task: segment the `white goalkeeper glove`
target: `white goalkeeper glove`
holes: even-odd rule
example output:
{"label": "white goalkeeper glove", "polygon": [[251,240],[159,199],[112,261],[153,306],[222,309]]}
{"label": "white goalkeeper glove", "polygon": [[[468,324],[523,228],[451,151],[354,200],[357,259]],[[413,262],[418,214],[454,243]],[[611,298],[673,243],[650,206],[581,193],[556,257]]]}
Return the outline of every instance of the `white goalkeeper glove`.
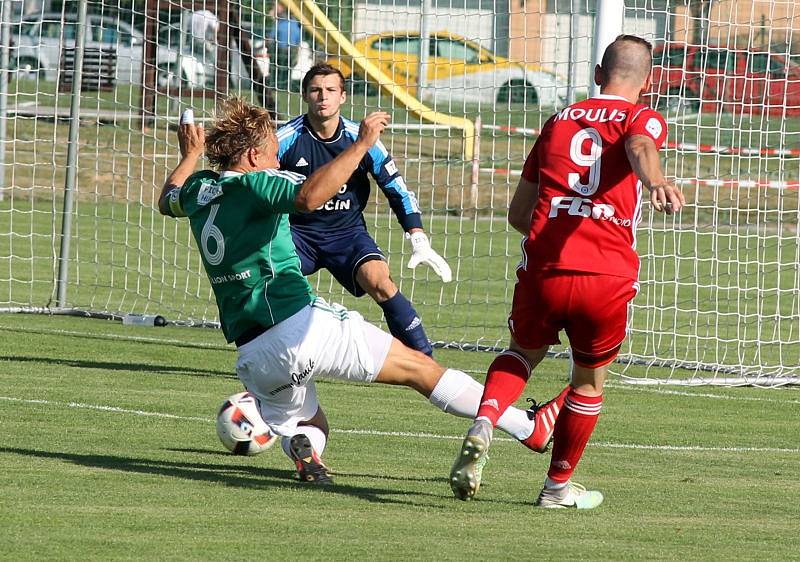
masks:
{"label": "white goalkeeper glove", "polygon": [[424,263],[432,268],[437,275],[441,278],[444,283],[449,283],[452,279],[452,274],[451,269],[447,263],[431,246],[427,235],[421,231],[417,231],[405,235],[410,239],[412,247],[412,255],[408,263],[408,267],[412,269],[416,268],[420,263]]}

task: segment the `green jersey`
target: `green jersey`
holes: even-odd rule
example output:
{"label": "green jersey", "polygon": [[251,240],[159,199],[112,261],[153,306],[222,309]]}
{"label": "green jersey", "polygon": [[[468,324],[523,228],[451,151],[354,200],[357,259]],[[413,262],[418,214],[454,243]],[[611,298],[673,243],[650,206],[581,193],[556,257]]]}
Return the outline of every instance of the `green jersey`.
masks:
{"label": "green jersey", "polygon": [[260,326],[269,327],[291,316],[314,300],[313,291],[302,273],[289,228],[288,213],[295,211],[294,199],[304,179],[302,175],[275,169],[249,173],[223,172],[204,171],[193,174],[183,186],[168,193],[171,215],[178,217],[187,215],[217,302],[222,328],[227,341],[232,342],[248,330]]}

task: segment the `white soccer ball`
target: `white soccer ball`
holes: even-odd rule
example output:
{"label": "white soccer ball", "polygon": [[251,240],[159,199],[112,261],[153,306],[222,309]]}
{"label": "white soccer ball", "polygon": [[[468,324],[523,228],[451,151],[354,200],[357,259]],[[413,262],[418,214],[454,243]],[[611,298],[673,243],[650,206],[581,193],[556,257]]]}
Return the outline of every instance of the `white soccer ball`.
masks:
{"label": "white soccer ball", "polygon": [[262,419],[258,409],[256,397],[248,392],[241,392],[226,399],[219,410],[216,421],[216,428],[219,439],[228,450],[237,455],[256,455],[271,447],[279,438]]}

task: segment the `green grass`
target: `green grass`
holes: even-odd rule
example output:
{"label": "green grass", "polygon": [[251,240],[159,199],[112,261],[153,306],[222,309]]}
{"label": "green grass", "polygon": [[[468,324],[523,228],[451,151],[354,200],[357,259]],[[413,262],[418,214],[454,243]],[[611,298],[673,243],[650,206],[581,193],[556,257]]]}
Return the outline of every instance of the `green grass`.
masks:
{"label": "green grass", "polygon": [[[671,229],[671,222],[659,217],[639,231],[638,251],[642,258],[641,274],[642,290],[635,300],[628,339],[622,351],[642,360],[658,359],[689,366],[690,370],[673,373],[673,377],[693,376],[695,362],[743,371],[756,366],[762,374],[797,374],[800,356],[795,264],[800,260],[800,245],[791,231],[759,232],[740,227],[706,226]],[[97,311],[158,313],[173,321],[216,321],[216,307],[186,222],[167,219],[139,203],[81,202],[77,206],[73,224],[67,305]],[[506,325],[519,257],[519,235],[508,232],[504,219],[442,215],[426,216],[426,228],[433,236],[434,247],[447,257],[458,282],[443,284],[424,266],[412,273],[405,265],[409,250],[398,227],[384,209],[376,208],[369,212],[368,227],[389,257],[392,275],[404,293],[413,301],[432,340],[488,346],[506,346]],[[55,306],[55,281],[58,269],[60,224],[53,224],[51,208],[60,209],[60,201],[14,199],[0,203],[0,300],[11,306]],[[324,271],[310,278],[318,294],[360,311],[373,322],[382,322],[382,311],[368,298],[356,299],[350,296]],[[693,210],[686,210],[683,220],[691,220]]]}
{"label": "green grass", "polygon": [[[800,141],[800,119],[757,114],[705,113],[688,117],[664,113],[670,120],[668,138],[674,142],[738,147],[791,148]],[[529,106],[521,103],[508,105],[441,102],[431,108],[443,113],[473,120],[479,115],[484,125],[480,147],[481,167],[521,169],[522,161],[535,139],[490,129],[494,126],[517,127],[538,130],[552,113],[554,108]],[[798,180],[797,171],[788,166],[786,157],[775,156],[707,154],[695,155],[689,150],[667,150],[665,154],[668,174],[680,177],[699,177],[707,179],[771,179]],[[404,176],[416,190],[415,179],[423,184],[433,173],[431,167],[457,164],[461,156],[461,134],[457,131],[412,131],[385,135],[385,142],[402,163],[402,155],[429,157],[430,163],[406,163]],[[180,100],[157,92],[155,106],[156,124],[145,136],[153,135],[157,143],[163,143],[167,122],[175,120],[181,107],[193,106],[198,117],[213,114],[215,101],[188,91]],[[13,104],[38,104],[41,108],[54,107],[68,109],[70,102],[69,92],[56,92],[55,82],[24,80],[11,80],[9,88]],[[342,109],[344,115],[359,120],[370,111],[380,109],[390,112],[394,124],[420,123],[419,118],[413,116],[391,97],[384,94],[368,95],[354,93],[348,97]],[[80,98],[83,111],[117,111],[125,114],[141,105],[140,87],[119,84],[114,90],[105,92],[84,92]],[[278,112],[283,120],[303,113],[305,107],[298,92],[279,91],[274,95]],[[148,139],[139,139],[138,124],[133,120],[127,126],[135,146]],[[255,101],[252,90],[238,89],[230,91]],[[484,175],[483,181],[502,183],[504,178]],[[96,130],[97,138],[109,137],[108,131]],[[117,122],[117,128],[124,131],[126,120]],[[49,133],[39,137],[51,138]]]}
{"label": "green grass", "polygon": [[[239,559],[392,560],[535,559],[638,560],[796,560],[800,459],[796,436],[800,429],[799,390],[709,389],[673,392],[629,387],[612,377],[600,421],[575,478],[604,492],[607,502],[594,512],[541,512],[531,507],[549,461],[507,440],[496,440],[478,500],[466,503],[453,500],[445,477],[469,421],[442,414],[409,389],[320,381],[319,395],[334,430],[324,458],[335,472],[336,486],[326,491],[293,483],[291,464],[278,448],[247,459],[226,454],[214,435],[213,415],[224,397],[240,389],[232,371],[236,352],[223,345],[220,332],[206,329],[128,327],[109,321],[25,315],[1,315],[0,322],[0,523],[4,560],[186,560]],[[529,384],[525,395],[546,398],[563,386],[566,362],[548,359]],[[491,356],[439,350],[437,357],[444,364],[472,371],[479,380]]]}

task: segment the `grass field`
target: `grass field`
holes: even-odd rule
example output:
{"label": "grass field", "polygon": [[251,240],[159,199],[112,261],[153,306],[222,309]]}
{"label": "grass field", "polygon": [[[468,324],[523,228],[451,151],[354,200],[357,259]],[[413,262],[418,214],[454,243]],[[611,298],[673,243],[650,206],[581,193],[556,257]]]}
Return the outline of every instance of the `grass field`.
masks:
{"label": "grass field", "polygon": [[[677,220],[647,213],[638,238],[643,288],[634,303],[625,353],[648,366],[615,364],[600,422],[575,479],[606,494],[606,503],[591,513],[538,512],[533,505],[550,457],[532,454],[508,438],[496,439],[477,501],[455,502],[446,479],[468,421],[444,415],[410,390],[321,380],[318,391],[333,429],[325,459],[335,472],[336,486],[323,490],[294,482],[291,464],[278,448],[249,459],[228,455],[214,434],[214,415],[223,398],[241,389],[233,373],[235,353],[218,330],[171,327],[160,329],[123,326],[118,322],[42,315],[0,314],[0,560],[600,560],[800,560],[797,535],[800,516],[800,389],[649,387],[626,384],[623,377],[683,379],[729,371],[800,375],[800,248],[798,191],[739,186],[736,181],[798,182],[800,159],[787,151],[800,145],[800,118],[725,113],[667,114],[669,140],[682,145],[663,150],[666,175],[680,179],[689,204]],[[471,169],[459,130],[413,128],[421,122],[389,96],[350,93],[342,113],[356,120],[378,108],[391,112],[394,126],[382,136],[419,201],[434,245],[452,264],[457,282],[445,286],[424,267],[412,273],[405,267],[409,249],[382,196],[376,194],[367,215],[369,228],[388,255],[394,279],[414,302],[434,341],[503,346],[520,242],[503,218],[524,159],[552,108],[510,104],[439,104],[435,110],[482,121],[477,198],[473,202]],[[76,196],[69,268],[68,305],[93,311],[163,313],[172,321],[215,321],[216,308],[187,224],[158,216],[153,203],[169,167],[178,160],[174,124],[180,109],[191,105],[199,118],[211,116],[216,100],[191,94],[177,100],[156,94],[155,119],[144,128],[137,116],[142,90],[124,84],[109,92],[82,92]],[[70,94],[57,92],[54,81],[10,80],[4,199],[0,204],[0,309],[54,306],[70,123],[51,114],[69,108]],[[547,359],[523,395],[546,400],[566,384],[566,360]],[[368,299],[352,299],[324,272],[311,279],[319,293],[380,321],[382,312]],[[493,355],[437,349],[437,359],[481,379]],[[275,100],[282,120],[305,109],[298,93],[280,92]],[[767,155],[737,151],[698,152],[694,145],[777,150]],[[722,187],[711,187],[706,180],[730,180]]]}
{"label": "grass field", "polygon": [[[532,507],[549,458],[533,454],[506,438],[495,441],[478,500],[466,504],[452,499],[446,477],[468,421],[444,415],[408,389],[320,381],[319,394],[334,429],[325,458],[335,472],[336,486],[326,491],[293,482],[291,464],[277,447],[257,457],[239,458],[225,453],[214,432],[213,415],[224,397],[240,389],[232,371],[235,353],[214,329],[128,327],[109,321],[28,315],[1,315],[0,324],[0,527],[3,531],[2,560],[211,560],[215,559],[316,560],[523,560],[796,560],[800,459],[800,389],[696,389],[684,391],[633,388],[612,377],[598,428],[577,471],[575,480],[603,490],[607,503],[591,513],[539,511]],[[548,360],[529,385],[526,395],[544,399],[564,385],[566,361]],[[470,371],[479,379],[492,357],[487,354],[438,351],[440,362]]]}
{"label": "grass field", "polygon": [[[775,374],[797,374],[800,367],[800,335],[798,331],[798,238],[774,216],[754,218],[775,230],[747,226],[749,213],[718,201],[713,214],[696,204],[685,210],[680,218],[684,225],[646,211],[646,221],[639,230],[637,249],[642,259],[640,277],[642,288],[634,302],[630,336],[623,351],[647,360],[653,358],[691,365],[697,362],[721,368]],[[187,222],[161,217],[152,207],[141,202],[79,200],[74,214],[67,304],[77,308],[114,313],[133,312],[161,314],[171,321],[216,321],[217,311]],[[427,267],[412,272],[405,266],[409,248],[398,225],[384,205],[368,211],[368,227],[390,259],[391,273],[403,292],[412,300],[424,321],[428,335],[435,341],[495,346],[505,345],[507,334],[505,326],[520,257],[519,234],[510,231],[504,217],[473,217],[425,214],[424,221],[436,249],[448,259],[457,281],[443,285]],[[53,222],[62,201],[19,197],[0,202],[0,303],[10,306],[55,306],[55,283],[58,267],[60,225]],[[319,295],[362,312],[370,321],[381,322],[383,312],[369,299],[353,299],[324,271],[310,278]],[[673,372],[672,377],[691,377],[693,370]]]}

